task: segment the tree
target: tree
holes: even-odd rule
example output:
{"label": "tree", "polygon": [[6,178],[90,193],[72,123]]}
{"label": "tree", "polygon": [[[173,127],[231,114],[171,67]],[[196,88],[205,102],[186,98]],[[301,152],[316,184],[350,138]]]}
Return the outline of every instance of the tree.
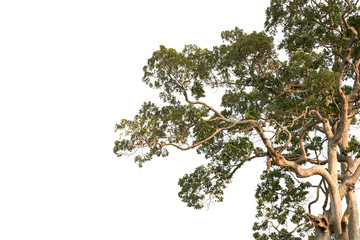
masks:
{"label": "tree", "polygon": [[[143,81],[151,88],[159,90],[164,105],[159,107],[150,102],[145,102],[133,120],[124,119],[115,127],[120,133],[120,139],[115,142],[114,152],[119,156],[135,154],[135,161],[140,167],[155,156],[168,157],[168,146],[183,150],[194,149],[208,160],[208,164],[199,167],[179,180],[180,189],[179,196],[189,206],[198,209],[211,201],[223,201],[223,191],[230,182],[237,170],[247,162],[259,159],[267,159],[268,170],[261,177],[262,181],[256,192],[259,222],[254,224],[254,238],[259,239],[301,239],[306,231],[315,226],[316,239],[360,239],[358,210],[354,187],[360,176],[360,143],[350,131],[356,120],[360,107],[360,43],[358,34],[360,30],[359,0],[272,0],[266,12],[265,31],[248,34],[237,28],[222,33],[223,44],[206,50],[194,45],[186,45],[181,52],[162,46],[152,55],[144,69]],[[305,209],[303,203],[313,184],[301,180],[318,175],[321,180],[316,186],[317,198],[310,203],[309,209]],[[206,100],[207,91],[215,88],[222,89],[223,94],[219,100],[220,108],[210,106]],[[318,200],[320,193],[324,200],[322,213],[316,216],[311,214],[311,205]],[[284,35],[276,49],[273,38],[280,29]],[[277,50],[286,50],[287,60],[279,60]],[[341,200],[346,198],[346,208],[344,212]],[[272,229],[270,233],[260,233],[266,229]],[[295,227],[290,229],[288,222]],[[310,233],[309,239],[315,239]]]}

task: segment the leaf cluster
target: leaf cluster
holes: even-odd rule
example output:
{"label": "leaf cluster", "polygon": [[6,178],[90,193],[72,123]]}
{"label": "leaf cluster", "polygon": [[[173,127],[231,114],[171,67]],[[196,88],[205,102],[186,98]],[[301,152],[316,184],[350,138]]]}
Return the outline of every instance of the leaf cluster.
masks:
{"label": "leaf cluster", "polygon": [[247,156],[253,147],[253,143],[246,137],[237,137],[236,139],[228,141],[221,149],[219,152],[212,155],[211,160],[207,166],[203,165],[195,169],[193,173],[184,175],[179,181],[178,183],[181,188],[178,196],[190,207],[194,207],[195,209],[199,209],[203,208],[205,204],[210,204],[213,202],[223,202],[223,191],[230,182],[233,175],[236,170],[241,167],[244,162],[248,161]]}
{"label": "leaf cluster", "polygon": [[164,157],[168,156],[168,152],[165,146],[178,144],[180,146],[186,144],[192,135],[191,129],[195,126],[201,124],[201,118],[208,115],[208,110],[202,107],[197,108],[192,105],[183,105],[178,102],[173,105],[164,106],[161,108],[157,107],[154,103],[148,102],[143,104],[138,114],[134,118],[134,120],[129,120],[123,119],[120,124],[116,124],[116,131],[120,131],[120,140],[115,141],[114,152],[119,156],[136,154],[140,150],[142,151],[135,156],[135,162],[139,163],[140,168],[144,162],[151,160],[153,156]]}
{"label": "leaf cluster", "polygon": [[307,196],[311,184],[308,182],[296,182],[289,171],[289,170],[279,167],[272,167],[271,171],[269,172],[264,171],[260,178],[262,179],[256,190],[255,197],[257,200],[257,212],[256,216],[259,221],[254,223],[253,227],[254,233],[253,235],[255,239],[263,240],[274,239],[283,239],[302,240],[307,234],[311,240],[313,236],[312,232],[313,230],[312,224],[308,222],[305,216],[305,210],[302,203],[307,200]]}

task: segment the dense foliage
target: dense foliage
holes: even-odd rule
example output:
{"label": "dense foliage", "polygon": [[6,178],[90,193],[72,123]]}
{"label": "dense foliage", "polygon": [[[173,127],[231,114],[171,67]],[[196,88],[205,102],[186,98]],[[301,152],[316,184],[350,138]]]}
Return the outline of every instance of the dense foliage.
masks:
{"label": "dense foliage", "polygon": [[255,196],[258,203],[256,216],[260,221],[254,223],[253,230],[255,231],[254,238],[259,240],[276,239],[301,240],[306,236],[310,239],[314,239],[312,224],[309,222],[305,216],[306,211],[304,205],[307,201],[310,186],[312,185],[308,182],[298,182],[286,168],[273,167],[270,171],[266,171],[260,176],[261,182],[257,187]]}
{"label": "dense foliage", "polygon": [[[338,239],[349,239],[345,236],[356,236],[359,226],[355,223],[357,207],[354,211],[353,186],[359,177],[360,144],[355,135],[349,135],[350,124],[355,124],[360,107],[360,84],[359,80],[360,44],[358,34],[360,30],[359,1],[351,0],[272,0],[268,9],[264,32],[246,33],[239,28],[221,33],[223,44],[207,50],[194,45],[186,45],[182,51],[162,46],[154,52],[144,69],[143,81],[150,87],[157,91],[164,104],[160,107],[150,102],[144,103],[134,120],[123,120],[115,126],[121,137],[115,143],[114,151],[118,156],[133,155],[140,167],[155,156],[168,157],[168,146],[182,150],[195,149],[208,160],[208,164],[199,167],[179,180],[180,189],[179,196],[189,206],[198,209],[211,202],[223,200],[223,191],[238,169],[248,162],[259,158],[268,159],[268,171],[261,176],[261,181],[255,195],[258,201],[258,222],[254,224],[254,239],[301,239],[312,228],[309,219],[325,234],[334,236]],[[322,179],[317,189],[321,189],[326,199],[323,209],[325,218],[326,229],[316,222],[313,214],[305,218],[305,204],[310,185],[297,179],[318,175]],[[279,28],[283,33],[283,39],[278,47],[286,51],[288,58],[284,61],[279,60],[273,38]],[[222,95],[219,99],[219,107],[210,106],[207,102],[211,89],[221,89]],[[348,208],[343,215],[340,202],[345,195],[348,202]]]}

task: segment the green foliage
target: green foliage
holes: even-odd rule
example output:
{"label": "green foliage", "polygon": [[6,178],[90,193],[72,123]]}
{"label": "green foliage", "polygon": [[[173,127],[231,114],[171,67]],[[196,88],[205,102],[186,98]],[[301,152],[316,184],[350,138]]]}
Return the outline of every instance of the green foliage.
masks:
{"label": "green foliage", "polygon": [[360,143],[356,138],[355,136],[352,136],[347,147],[340,152],[345,156],[350,154],[358,158],[360,157]]}
{"label": "green foliage", "polygon": [[[341,13],[342,4],[338,1],[332,0],[324,2],[320,2],[318,7],[314,6],[310,0],[298,0],[294,1],[284,0],[272,0],[270,6],[267,10],[267,19],[265,23],[266,30],[272,33],[276,32],[278,26],[281,26],[284,34],[284,37],[280,47],[285,49],[290,53],[299,51],[309,52],[316,48],[321,44],[328,44],[329,41],[333,43],[341,41],[339,36],[334,37],[331,31],[328,30],[316,22],[318,18],[323,19],[324,24],[340,25],[341,20],[339,17]],[[327,16],[330,11],[332,14]]]}
{"label": "green foliage", "polygon": [[177,99],[176,93],[181,94],[186,90],[190,90],[195,98],[204,97],[203,83],[209,83],[213,77],[211,69],[212,70],[216,61],[213,52],[206,49],[202,49],[194,45],[186,45],[182,52],[178,52],[174,49],[160,46],[160,50],[154,52],[152,57],[148,61],[148,65],[143,68],[144,72],[143,81],[152,88],[161,89],[160,97],[164,102],[175,103]]}
{"label": "green foliage", "polygon": [[[249,34],[238,28],[222,32],[223,44],[209,49],[187,44],[181,51],[163,46],[152,54],[144,68],[143,81],[151,88],[157,91],[164,104],[160,107],[150,102],[145,102],[133,120],[124,119],[115,126],[121,137],[115,143],[114,152],[119,156],[133,155],[139,166],[155,157],[168,157],[168,147],[173,147],[183,150],[194,149],[208,160],[208,164],[200,166],[192,173],[186,174],[178,181],[181,188],[179,196],[188,206],[199,209],[210,203],[223,201],[224,190],[238,169],[246,162],[256,158],[269,157],[279,154],[288,161],[299,161],[299,165],[312,164],[320,165],[319,157],[326,159],[326,146],[328,139],[320,123],[327,122],[334,133],[340,129],[339,124],[343,118],[343,93],[352,101],[347,105],[355,108],[354,114],[346,116],[352,119],[355,125],[360,99],[354,79],[359,69],[355,64],[360,55],[360,40],[354,38],[352,28],[360,32],[359,8],[353,0],[345,1],[330,0],[326,1],[304,0],[272,0],[266,12],[265,32],[253,32]],[[255,196],[258,202],[257,215],[259,221],[254,224],[254,239],[304,239],[305,233],[312,233],[312,225],[308,222],[300,224],[305,221],[303,204],[309,191],[309,184],[295,181],[288,169],[273,166],[270,173],[263,174]],[[340,152],[345,156],[360,157],[360,143],[353,137],[346,148]],[[278,48],[286,50],[287,60],[282,62],[278,59],[273,38],[277,31],[282,31],[283,37]],[[213,94],[214,89],[224,93],[219,99],[220,109],[215,109],[203,102]],[[267,139],[274,148],[264,148],[265,143],[259,135],[259,126],[266,130],[266,134],[273,135]],[[300,226],[293,232],[289,226]],[[307,238],[313,239],[311,234]],[[352,8],[347,5],[353,4]]]}
{"label": "green foliage", "polygon": [[228,183],[230,183],[231,178],[234,173],[241,165],[247,161],[247,156],[253,147],[253,143],[246,137],[240,137],[229,141],[223,146],[222,146],[220,151],[212,154],[210,163],[206,166],[201,166],[195,169],[193,173],[184,175],[184,177],[179,180],[178,184],[180,185],[181,189],[179,196],[183,201],[187,203],[187,206],[197,209],[203,208],[206,203],[210,205],[213,201],[218,202],[223,202],[223,191]]}
{"label": "green foliage", "polygon": [[[262,32],[258,33],[254,32],[250,34],[246,34],[241,30],[235,27],[235,30],[229,31],[225,31],[222,33],[222,37],[226,44],[214,48],[214,52],[219,61],[216,67],[225,81],[222,83],[233,84],[232,88],[242,88],[247,85],[239,84],[241,82],[250,85],[257,84],[261,86],[266,85],[259,76],[266,73],[268,69],[273,67],[274,62],[273,59],[276,58],[276,54],[274,50],[273,39]],[[217,84],[222,84],[218,80]],[[231,76],[236,77],[232,80]]]}
{"label": "green foliage", "polygon": [[261,182],[257,187],[255,196],[257,200],[257,212],[256,216],[260,221],[254,223],[253,227],[254,233],[253,235],[256,240],[265,239],[280,240],[284,239],[295,240],[301,240],[307,235],[309,240],[313,238],[313,226],[305,217],[305,210],[303,206],[304,201],[305,201],[311,185],[309,182],[296,182],[289,171],[286,169],[274,166],[268,174],[265,170],[260,178],[261,178]]}
{"label": "green foliage", "polygon": [[[197,108],[191,105],[182,105],[178,102],[173,105],[165,106],[161,108],[150,102],[148,102],[143,104],[142,108],[140,109],[139,114],[135,116],[134,120],[129,120],[123,119],[120,124],[116,124],[116,131],[120,131],[120,140],[115,142],[114,152],[119,156],[136,154],[137,149],[142,149],[144,153],[135,156],[135,160],[142,168],[143,163],[152,159],[153,156],[164,157],[168,156],[168,150],[164,147],[170,144],[185,144],[192,135],[190,129],[195,126],[200,124],[201,118],[207,116],[208,112],[207,109],[201,107]],[[144,152],[145,148],[147,148],[146,154]]]}
{"label": "green foliage", "polygon": [[202,97],[205,97],[205,92],[200,82],[199,81],[195,81],[191,89],[191,92],[192,94],[196,99],[197,100]]}

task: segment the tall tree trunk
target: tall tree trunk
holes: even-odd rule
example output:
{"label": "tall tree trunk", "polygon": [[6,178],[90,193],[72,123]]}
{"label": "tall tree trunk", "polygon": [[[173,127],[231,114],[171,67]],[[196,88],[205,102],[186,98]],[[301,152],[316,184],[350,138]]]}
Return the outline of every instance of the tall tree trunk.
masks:
{"label": "tall tree trunk", "polygon": [[330,190],[330,212],[334,229],[335,236],[339,236],[343,235],[342,232],[343,228],[341,223],[342,219],[342,214],[341,197],[339,193],[338,186],[338,165],[337,152],[337,148],[336,144],[333,143],[333,140],[329,140],[328,150],[329,170],[332,180],[328,182]]}
{"label": "tall tree trunk", "polygon": [[359,214],[358,209],[356,196],[354,192],[352,191],[351,191],[346,195],[346,199],[348,206],[349,204],[353,207],[352,208],[351,214],[348,221],[348,225],[349,239],[352,240],[360,240],[359,221]]}
{"label": "tall tree trunk", "polygon": [[[354,192],[355,191],[349,191],[346,196],[346,201],[347,205],[351,207],[351,213],[349,218],[347,224],[346,232],[348,233],[348,238],[346,239],[353,240],[360,240],[359,221],[359,215],[356,196]],[[351,120],[350,118],[345,124],[345,130],[340,142],[339,141],[339,146],[341,150],[345,149],[348,147],[349,131]],[[347,167],[346,165],[348,164],[342,164],[341,168],[341,172],[343,176],[344,175],[350,176],[348,169],[353,167],[353,162],[349,162]]]}

